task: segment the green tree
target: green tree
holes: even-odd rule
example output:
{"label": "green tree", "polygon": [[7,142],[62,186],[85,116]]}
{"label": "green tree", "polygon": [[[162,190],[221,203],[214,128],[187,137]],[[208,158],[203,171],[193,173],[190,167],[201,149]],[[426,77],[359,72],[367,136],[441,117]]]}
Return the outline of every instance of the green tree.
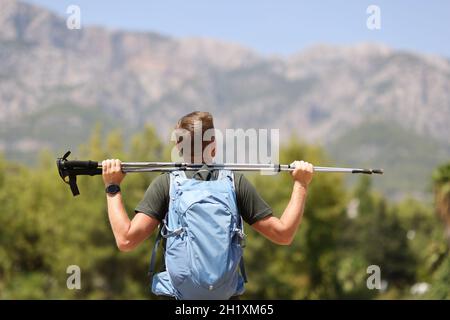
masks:
{"label": "green tree", "polygon": [[[249,272],[249,283],[246,298],[274,298],[278,299],[329,298],[337,297],[337,283],[335,265],[337,259],[336,250],[337,223],[342,218],[345,199],[345,193],[341,177],[333,174],[323,174],[317,173],[310,186],[303,221],[296,238],[290,246],[278,246],[249,230],[248,246],[245,251],[246,260]],[[252,180],[262,196],[272,207],[276,216],[281,215],[290,197],[292,189],[292,179],[288,173],[283,173],[276,176],[268,176],[255,175]],[[293,139],[280,151],[280,162],[287,163],[300,159],[316,164],[326,165],[328,161],[320,148],[309,146]]]}
{"label": "green tree", "polygon": [[450,278],[450,250],[449,246],[450,242],[450,162],[436,168],[432,175],[432,179],[434,184],[435,206],[435,210],[440,219],[443,223],[442,228],[436,228],[440,231],[444,230],[445,232],[441,233],[441,241],[435,237],[427,250],[428,258],[427,264],[429,273],[431,273],[431,288],[427,297],[435,299],[450,299],[450,289],[448,285]]}
{"label": "green tree", "polygon": [[436,210],[439,216],[445,224],[446,236],[450,244],[450,162],[437,168],[433,173],[432,178],[434,183],[435,203]]}
{"label": "green tree", "polygon": [[[431,286],[425,298],[450,298],[449,281],[450,270],[449,247],[443,232],[448,223],[450,164],[437,169],[433,175],[435,198],[435,209],[429,203],[411,199],[392,204],[373,190],[371,177],[362,177],[353,190],[347,191],[342,175],[316,173],[309,190],[302,224],[291,246],[277,246],[247,227],[248,240],[245,256],[249,280],[244,298],[306,299],[325,298],[416,298],[410,292],[410,286],[417,282],[427,282]],[[66,298],[85,299],[97,298],[104,299],[149,299],[148,260],[155,235],[133,252],[123,253],[118,251],[108,220],[102,177],[78,177],[81,196],[74,198],[58,176],[55,166],[55,154],[45,150],[40,156],[36,166],[28,167],[8,161],[0,156],[0,277],[0,298],[23,299]],[[172,145],[162,143],[154,129],[148,126],[128,141],[120,130],[105,133],[101,126],[97,126],[90,138],[77,152],[78,157],[99,160],[115,157],[125,161],[168,160]],[[292,179],[288,173],[281,173],[275,176],[248,175],[261,195],[272,207],[276,216],[281,215],[291,195]],[[305,144],[292,139],[281,149],[280,162],[287,163],[301,158],[316,165],[330,165],[329,161],[321,148]],[[126,208],[131,218],[135,206],[156,174],[129,174],[122,185]],[[366,288],[367,267],[372,264],[380,265],[382,279],[388,281],[388,290],[382,293]],[[66,286],[68,265],[79,265],[82,273],[82,290],[68,290]],[[357,210],[351,214],[349,203]],[[438,214],[446,224],[442,224],[438,219]]]}
{"label": "green tree", "polygon": [[[9,167],[0,172],[0,199],[2,203],[0,210],[0,298],[148,298],[148,279],[146,274],[150,243],[131,253],[121,253],[117,250],[106,213],[106,204],[101,177],[78,177],[81,196],[75,198],[71,196],[70,190],[63,185],[56,171],[54,156],[47,152],[43,152],[38,167],[28,169],[20,165],[6,164],[0,160],[0,165]],[[80,157],[92,159],[103,159],[114,156],[124,159],[130,158],[125,149],[122,136],[118,130],[106,136],[98,126],[88,142],[80,148]],[[142,197],[146,187],[151,181],[152,175],[129,176],[124,188],[127,210],[131,214],[138,198]],[[69,265],[79,265],[82,273],[82,290],[68,290],[66,286],[67,275],[66,270]],[[156,146],[160,145],[158,138],[151,130],[146,130],[139,139],[151,141]],[[161,151],[157,148],[149,145],[148,153]]]}
{"label": "green tree", "polygon": [[[407,237],[407,230],[403,227],[397,211],[389,207],[385,199],[372,191],[370,178],[362,175],[355,189],[353,197],[358,203],[357,215],[348,218],[341,227],[348,232],[342,233],[339,247],[343,257],[347,271],[341,270],[342,280],[346,283],[343,287],[343,296],[355,298],[369,298],[377,296],[378,291],[368,290],[366,286],[367,275],[366,270],[369,265],[376,265],[380,267],[382,280],[387,281],[389,293],[393,297],[399,297],[401,293],[414,283],[415,278],[416,258],[410,247]],[[356,275],[353,279],[351,274]]]}

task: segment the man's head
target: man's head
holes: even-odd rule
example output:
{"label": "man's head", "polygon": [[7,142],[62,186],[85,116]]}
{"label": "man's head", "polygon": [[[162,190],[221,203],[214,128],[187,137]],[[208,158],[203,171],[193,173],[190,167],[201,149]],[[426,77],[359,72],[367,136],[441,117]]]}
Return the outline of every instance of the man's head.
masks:
{"label": "man's head", "polygon": [[178,122],[175,128],[176,130],[176,138],[178,150],[179,150],[185,161],[190,162],[198,163],[202,162],[207,163],[211,163],[215,155],[215,147],[214,124],[212,115],[208,112],[194,111],[182,117]]}

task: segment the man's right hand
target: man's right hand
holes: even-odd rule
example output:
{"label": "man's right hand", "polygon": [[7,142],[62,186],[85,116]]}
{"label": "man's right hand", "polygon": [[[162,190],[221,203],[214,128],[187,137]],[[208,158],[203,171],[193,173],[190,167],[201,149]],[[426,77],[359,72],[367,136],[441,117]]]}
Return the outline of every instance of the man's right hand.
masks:
{"label": "man's right hand", "polygon": [[304,187],[306,188],[312,180],[314,171],[313,165],[307,162],[303,161],[295,161],[290,165],[295,167],[295,168],[291,173],[292,176],[294,180],[295,181],[299,183]]}

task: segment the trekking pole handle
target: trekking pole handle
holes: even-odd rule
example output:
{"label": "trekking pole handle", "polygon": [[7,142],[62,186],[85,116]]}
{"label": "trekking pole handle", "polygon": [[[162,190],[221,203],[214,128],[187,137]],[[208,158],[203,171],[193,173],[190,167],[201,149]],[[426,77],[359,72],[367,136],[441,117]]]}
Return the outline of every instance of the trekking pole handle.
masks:
{"label": "trekking pole handle", "polygon": [[98,162],[90,160],[83,161],[79,160],[65,160],[63,163],[64,167],[68,169],[97,169],[100,167],[99,166]]}

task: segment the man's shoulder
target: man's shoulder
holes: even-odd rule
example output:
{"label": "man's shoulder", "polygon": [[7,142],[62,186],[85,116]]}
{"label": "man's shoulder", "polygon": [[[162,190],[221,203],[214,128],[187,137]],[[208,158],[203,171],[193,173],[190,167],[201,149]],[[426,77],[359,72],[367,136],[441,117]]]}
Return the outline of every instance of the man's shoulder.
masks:
{"label": "man's shoulder", "polygon": [[170,173],[166,172],[164,172],[160,174],[152,181],[154,181],[158,183],[163,183],[170,180]]}
{"label": "man's shoulder", "polygon": [[243,173],[237,172],[233,172],[234,178],[234,179],[237,187],[238,185],[242,179],[245,179],[245,177]]}
{"label": "man's shoulder", "polygon": [[165,172],[166,173],[162,173],[153,179],[148,188],[148,190],[162,189],[166,189],[169,187],[170,181],[170,174]]}

